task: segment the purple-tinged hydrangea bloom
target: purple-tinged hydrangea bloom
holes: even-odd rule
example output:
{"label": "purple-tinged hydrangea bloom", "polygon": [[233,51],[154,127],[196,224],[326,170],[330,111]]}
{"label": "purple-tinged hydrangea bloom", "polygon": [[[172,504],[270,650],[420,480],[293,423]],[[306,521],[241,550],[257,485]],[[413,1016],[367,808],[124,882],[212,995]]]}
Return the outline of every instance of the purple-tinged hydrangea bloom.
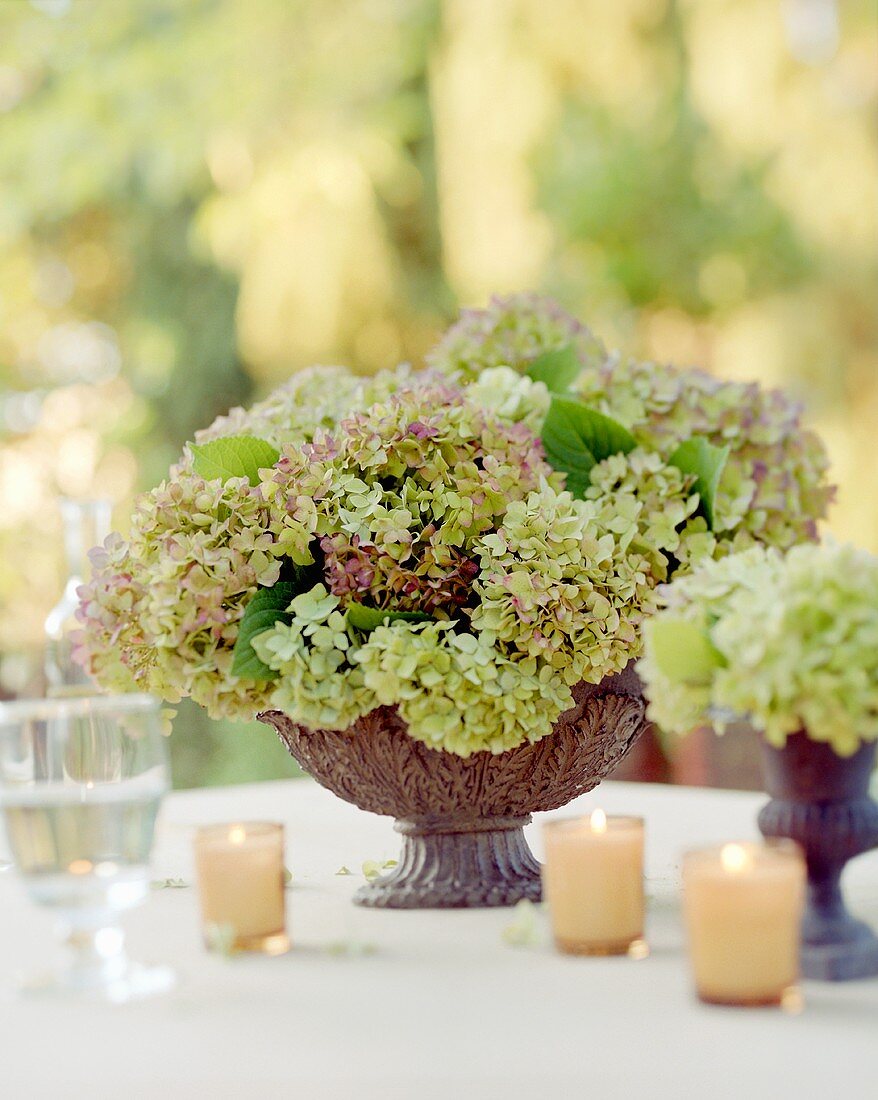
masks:
{"label": "purple-tinged hydrangea bloom", "polygon": [[667,459],[679,444],[694,435],[702,435],[718,446],[730,446],[730,455],[719,486],[715,510],[717,534],[723,539],[736,539],[736,548],[759,542],[785,549],[798,542],[816,538],[816,522],[824,517],[835,490],[827,482],[828,459],[820,439],[801,424],[801,408],[780,392],[749,384],[721,381],[700,370],[614,358],[580,373],[574,387],[581,400],[624,423],[642,446],[650,448]]}
{"label": "purple-tinged hydrangea bloom", "polygon": [[310,445],[289,446],[266,488],[271,500],[274,527],[280,528],[291,506],[305,499],[315,505],[327,586],[347,603],[352,599],[377,606],[449,616],[475,601],[472,583],[479,568],[472,548],[477,535],[494,527],[511,501],[521,499],[552,473],[543,457],[541,443],[524,424],[510,424],[467,400],[462,390],[442,379],[401,390],[385,401],[343,420],[334,433],[320,433]]}
{"label": "purple-tinged hydrangea bloom", "polygon": [[82,587],[79,615],[83,628],[76,642],[79,659],[104,687],[119,690],[149,690],[174,703],[190,695],[214,716],[251,717],[259,704],[254,687],[231,676],[232,652],[243,610],[258,587],[274,585],[281,568],[267,507],[260,491],[242,479],[209,482],[182,472],[176,480],[165,482],[139,499],[128,543],[113,534],[93,556],[94,573],[90,582]]}
{"label": "purple-tinged hydrangea bloom", "polygon": [[433,368],[459,377],[466,381],[475,380],[484,369],[505,366],[523,370],[532,360],[545,353],[571,345],[575,348],[584,364],[598,364],[606,359],[606,351],[599,338],[551,299],[529,294],[521,294],[507,297],[493,297],[486,309],[463,309],[459,320],[451,326],[427,358],[427,363]]}
{"label": "purple-tinged hydrangea bloom", "polygon": [[499,366],[523,373],[537,354],[572,345],[582,366],[571,391],[586,404],[618,420],[631,431],[639,445],[668,459],[677,445],[695,435],[704,435],[716,446],[729,446],[731,452],[722,475],[715,507],[717,556],[758,542],[784,549],[817,536],[817,522],[825,516],[835,490],[827,482],[828,459],[820,439],[801,425],[801,408],[780,391],[763,389],[757,384],[722,381],[698,369],[685,369],[608,354],[592,334],[550,300],[529,296],[493,299],[486,310],[465,311],[427,360],[454,378],[471,379],[495,409],[503,409],[539,432],[541,425],[539,392],[531,383],[516,396],[507,378],[493,377],[495,393],[489,398],[483,372],[493,375]]}

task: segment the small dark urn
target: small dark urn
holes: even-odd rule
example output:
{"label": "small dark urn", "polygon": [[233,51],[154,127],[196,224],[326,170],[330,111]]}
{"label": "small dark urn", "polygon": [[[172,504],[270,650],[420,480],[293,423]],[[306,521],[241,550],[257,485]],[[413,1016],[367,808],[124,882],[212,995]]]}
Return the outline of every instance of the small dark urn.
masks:
{"label": "small dark urn", "polygon": [[808,875],[807,905],[802,928],[802,971],[805,978],[830,981],[852,980],[878,975],[878,938],[869,926],[853,917],[846,909],[840,885],[842,871],[849,859],[878,846],[878,804],[869,797],[869,785],[876,758],[876,743],[863,745],[853,756],[841,758],[828,745],[810,740],[803,731],[789,737],[783,750],[764,745],[765,786],[772,800],[759,812],[759,826],[764,836],[794,839],[805,851]]}
{"label": "small dark urn", "polygon": [[523,831],[533,812],[552,810],[596,786],[614,768],[647,725],[641,683],[632,663],[626,670],[595,685],[582,683],[573,688],[574,706],[559,717],[551,735],[500,754],[479,751],[467,758],[432,749],[408,736],[406,725],[395,707],[378,707],[343,731],[308,729],[277,710],[261,714],[260,719],[274,727],[283,743],[301,766],[326,788],[365,811],[396,817],[396,829],[402,836],[402,851],[396,869],[359,889],[354,900],[362,906],[389,908],[446,908],[506,906],[523,899],[541,900],[540,866],[529,850]]}

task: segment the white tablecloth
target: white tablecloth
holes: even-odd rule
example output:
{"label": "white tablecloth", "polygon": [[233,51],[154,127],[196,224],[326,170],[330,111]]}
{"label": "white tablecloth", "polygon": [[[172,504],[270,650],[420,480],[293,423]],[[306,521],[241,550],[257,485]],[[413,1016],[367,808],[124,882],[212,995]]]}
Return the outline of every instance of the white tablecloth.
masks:
{"label": "white tablecloth", "polygon": [[[306,780],[175,794],[166,801],[159,827],[154,875],[192,880],[191,833],[197,823],[253,818],[283,819],[287,827],[287,861],[295,877],[287,898],[294,951],[280,958],[210,956],[201,948],[194,888],[157,890],[127,921],[132,954],[144,960],[169,962],[178,971],[178,988],[165,998],[118,1007],[17,998],[10,990],[16,973],[45,967],[51,941],[51,917],[31,906],[13,872],[0,875],[0,1091],[6,1098],[265,1097],[316,1098],[545,1098],[627,1100],[631,1098],[798,1100],[842,1096],[847,1100],[878,1096],[878,980],[844,985],[806,984],[803,1014],[704,1007],[693,1000],[686,966],[678,901],[680,854],[685,847],[754,835],[759,795],[607,783],[575,805],[646,816],[650,957],[643,961],[565,958],[547,946],[512,948],[502,938],[511,910],[395,912],[358,909],[348,899],[362,880],[361,863],[396,855],[397,840],[389,820],[362,813]],[[848,898],[862,916],[878,924],[878,852],[858,859],[847,872]],[[337,943],[372,945],[371,954],[332,954],[325,949]],[[539,854],[539,827],[530,827],[531,842]],[[334,874],[343,864],[355,873],[349,877]]]}

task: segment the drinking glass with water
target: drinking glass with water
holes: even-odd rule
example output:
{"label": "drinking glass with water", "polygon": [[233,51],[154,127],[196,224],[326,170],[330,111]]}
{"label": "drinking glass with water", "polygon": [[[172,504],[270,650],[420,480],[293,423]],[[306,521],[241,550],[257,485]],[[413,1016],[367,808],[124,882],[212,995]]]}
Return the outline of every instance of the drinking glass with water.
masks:
{"label": "drinking glass with water", "polygon": [[168,767],[157,702],[147,695],[85,696],[0,703],[0,801],[11,855],[33,900],[56,911],[70,961],[67,968],[39,984],[41,988],[78,993],[95,993],[117,1002],[162,991],[173,983],[173,973],[165,967],[149,968],[130,962],[126,954],[118,916],[146,899],[150,883],[149,862],[158,807],[168,787]]}

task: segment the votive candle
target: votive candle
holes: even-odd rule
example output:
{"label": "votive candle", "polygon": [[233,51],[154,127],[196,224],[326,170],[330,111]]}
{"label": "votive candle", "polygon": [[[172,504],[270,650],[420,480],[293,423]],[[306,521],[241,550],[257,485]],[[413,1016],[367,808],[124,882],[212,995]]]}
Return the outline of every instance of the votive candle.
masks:
{"label": "votive candle", "polygon": [[195,859],[202,918],[206,943],[211,946],[227,935],[232,949],[278,955],[289,949],[285,918],[284,866],[284,838],[282,825],[268,822],[243,822],[202,827],[198,830],[195,840]]}
{"label": "votive candle", "polygon": [[766,843],[734,843],[685,853],[683,865],[683,898],[691,961],[698,998],[708,1003],[749,1006],[782,1004],[795,987],[799,974],[800,925],[805,897],[806,869],[800,848],[789,842]]}
{"label": "votive candle", "polygon": [[584,955],[645,955],[643,867],[644,845],[644,827],[642,818],[626,816],[608,816],[599,808],[589,816],[551,821],[544,828],[545,856],[543,879],[556,944],[561,952]]}

